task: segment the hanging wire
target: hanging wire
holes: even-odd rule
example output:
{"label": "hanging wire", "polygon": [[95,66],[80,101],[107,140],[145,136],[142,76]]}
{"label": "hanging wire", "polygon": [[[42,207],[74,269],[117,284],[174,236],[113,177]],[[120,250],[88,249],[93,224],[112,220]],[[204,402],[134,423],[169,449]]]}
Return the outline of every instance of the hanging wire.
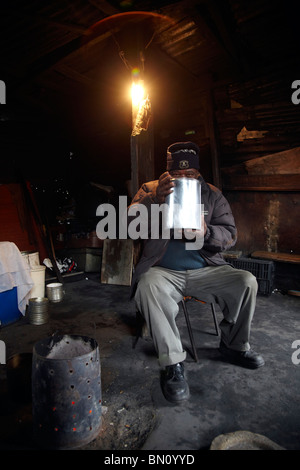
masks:
{"label": "hanging wire", "polygon": [[133,70],[132,69],[132,67],[128,60],[126,59],[124,51],[119,50],[119,55],[124,64],[129,71]]}
{"label": "hanging wire", "polygon": [[128,60],[126,59],[125,54],[125,53],[121,48],[113,32],[111,31],[112,38],[113,38],[117,47],[119,56],[122,61],[127,69],[131,71],[132,69],[132,67]]}
{"label": "hanging wire", "polygon": [[155,30],[152,36],[149,41],[145,47],[145,50],[149,47],[153,40],[156,34],[156,32]]}
{"label": "hanging wire", "polygon": [[[117,40],[113,31],[110,31],[113,39],[114,40],[117,47],[119,56],[122,61],[127,69],[131,71],[133,68],[129,61],[127,60],[125,56],[125,52],[121,49],[119,42]],[[142,65],[142,69],[144,72],[145,66],[145,58],[143,53],[141,50],[140,54],[140,58]],[[154,31],[150,39],[144,49],[145,51],[151,44],[156,34],[156,31]]]}

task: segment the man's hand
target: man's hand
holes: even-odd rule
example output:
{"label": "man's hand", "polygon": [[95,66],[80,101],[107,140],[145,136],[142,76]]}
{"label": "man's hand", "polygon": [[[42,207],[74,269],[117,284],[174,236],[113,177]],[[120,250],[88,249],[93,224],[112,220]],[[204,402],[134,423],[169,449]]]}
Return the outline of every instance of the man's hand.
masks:
{"label": "man's hand", "polygon": [[163,204],[165,201],[166,196],[170,194],[172,191],[172,189],[175,185],[169,172],[165,172],[159,177],[158,184],[156,191],[156,197],[159,203],[159,204]]}

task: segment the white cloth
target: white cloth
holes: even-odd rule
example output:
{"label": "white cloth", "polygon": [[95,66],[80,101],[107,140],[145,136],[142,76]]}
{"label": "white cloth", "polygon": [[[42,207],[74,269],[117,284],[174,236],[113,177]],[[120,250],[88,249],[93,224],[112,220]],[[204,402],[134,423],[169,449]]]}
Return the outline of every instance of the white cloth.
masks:
{"label": "white cloth", "polygon": [[18,310],[25,316],[26,306],[30,297],[30,292],[34,284],[30,272],[30,267],[15,244],[12,242],[0,242],[0,293],[17,287],[17,292]]}

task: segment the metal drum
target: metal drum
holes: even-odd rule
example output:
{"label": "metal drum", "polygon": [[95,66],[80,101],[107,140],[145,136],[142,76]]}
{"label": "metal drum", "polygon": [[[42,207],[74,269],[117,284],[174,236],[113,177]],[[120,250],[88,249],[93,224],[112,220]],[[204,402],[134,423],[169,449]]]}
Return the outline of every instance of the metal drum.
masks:
{"label": "metal drum", "polygon": [[174,179],[175,186],[172,193],[167,196],[166,199],[167,208],[164,227],[167,229],[201,229],[201,183],[196,179],[183,177],[183,178]]}
{"label": "metal drum", "polygon": [[68,335],[50,337],[36,343],[33,349],[32,378],[32,405],[34,438],[41,447],[56,449],[70,449],[79,447],[86,444],[95,438],[100,431],[102,410],[101,397],[101,387],[100,358],[98,344],[94,339],[83,336]]}

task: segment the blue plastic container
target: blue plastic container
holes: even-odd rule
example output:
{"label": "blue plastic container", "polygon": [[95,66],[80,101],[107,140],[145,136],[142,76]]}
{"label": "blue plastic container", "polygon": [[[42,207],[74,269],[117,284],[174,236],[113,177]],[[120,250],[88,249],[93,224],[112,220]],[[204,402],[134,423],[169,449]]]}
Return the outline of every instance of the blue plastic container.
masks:
{"label": "blue plastic container", "polygon": [[18,320],[22,317],[22,315],[18,308],[17,297],[17,287],[14,287],[13,289],[6,291],[0,293],[0,326],[5,326]]}

